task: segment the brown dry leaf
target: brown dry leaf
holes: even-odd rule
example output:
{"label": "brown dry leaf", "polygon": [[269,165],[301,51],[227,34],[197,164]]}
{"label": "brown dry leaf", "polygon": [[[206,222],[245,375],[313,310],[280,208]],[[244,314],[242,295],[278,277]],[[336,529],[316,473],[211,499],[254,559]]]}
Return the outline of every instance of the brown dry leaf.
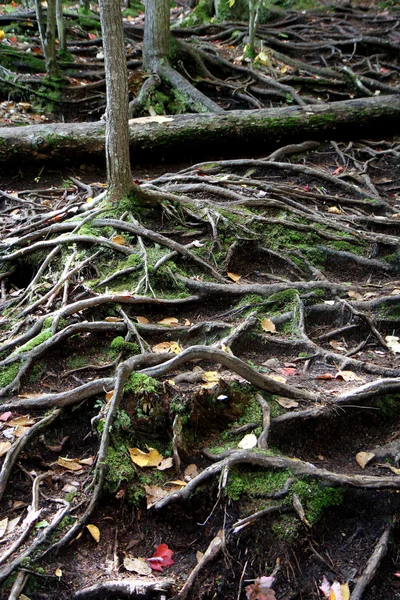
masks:
{"label": "brown dry leaf", "polygon": [[182,348],[180,346],[177,342],[170,342],[170,351],[175,354],[179,354],[182,352]]}
{"label": "brown dry leaf", "polygon": [[147,509],[149,509],[162,499],[169,495],[170,491],[165,490],[158,486],[154,485],[145,485],[144,487],[146,494]]}
{"label": "brown dry leaf", "polygon": [[95,458],[96,457],[92,456],[85,459],[79,460],[79,463],[85,465],[92,466],[94,463]]}
{"label": "brown dry leaf", "polygon": [[86,527],[95,541],[98,543],[99,543],[100,539],[100,531],[98,527],[92,524],[88,524]]}
{"label": "brown dry leaf", "polygon": [[356,461],[361,468],[364,469],[367,464],[375,457],[375,454],[371,452],[360,452],[356,454]]}
{"label": "brown dry leaf", "polygon": [[152,347],[152,351],[155,353],[166,353],[170,352],[170,342],[161,342]]}
{"label": "brown dry leaf", "polygon": [[276,333],[276,328],[273,322],[268,318],[266,318],[262,320],[260,324],[263,330],[270,333]]}
{"label": "brown dry leaf", "polygon": [[238,443],[238,447],[242,449],[251,449],[257,446],[257,437],[255,434],[251,433],[244,436],[240,442]]}
{"label": "brown dry leaf", "polygon": [[151,575],[152,571],[151,567],[148,564],[144,558],[135,558],[130,555],[125,555],[123,562],[125,569],[130,572],[134,572],[140,575],[146,576]]}
{"label": "brown dry leaf", "polygon": [[35,420],[30,418],[28,414],[24,416],[17,417],[13,419],[12,419],[5,423],[7,427],[8,426],[11,427],[15,427],[19,426],[26,427],[33,425],[35,422]]}
{"label": "brown dry leaf", "polygon": [[320,375],[319,375],[315,377],[315,379],[320,380],[332,380],[334,379],[334,375],[330,373],[325,373]]}
{"label": "brown dry leaf", "polygon": [[165,485],[171,485],[180,488],[182,488],[187,486],[187,482],[186,482],[183,480],[173,480],[166,482]]}
{"label": "brown dry leaf", "polygon": [[114,236],[111,239],[112,242],[118,245],[126,245],[126,241],[123,235],[119,234]]}
{"label": "brown dry leaf", "polygon": [[275,400],[279,405],[286,409],[295,408],[299,407],[299,403],[291,399],[285,398],[282,397]]}
{"label": "brown dry leaf", "polygon": [[162,463],[163,458],[156,449],[152,448],[148,448],[148,452],[144,452],[137,448],[127,448],[130,455],[132,462],[143,468],[144,467],[157,467]]}
{"label": "brown dry leaf", "polygon": [[171,457],[167,457],[169,458],[164,458],[161,462],[157,467],[157,469],[161,471],[166,470],[173,467],[173,458]]}
{"label": "brown dry leaf", "polygon": [[360,301],[363,299],[363,295],[358,292],[354,290],[349,290],[348,292],[348,296],[353,299],[359,301]]}
{"label": "brown dry leaf", "polygon": [[114,392],[114,390],[110,390],[109,392],[106,392],[105,397],[105,399],[107,403],[110,402],[113,396]]}
{"label": "brown dry leaf", "polygon": [[335,340],[331,340],[329,343],[329,344],[334,350],[339,351],[346,351],[346,348],[344,347],[342,342]]}
{"label": "brown dry leaf", "polygon": [[228,272],[227,273],[228,277],[235,282],[236,282],[240,281],[241,277],[242,276],[234,273]]}
{"label": "brown dry leaf", "polygon": [[1,457],[6,454],[11,447],[12,446],[11,442],[7,441],[0,441],[0,457]]}
{"label": "brown dry leaf", "polygon": [[196,558],[197,564],[203,559],[204,553],[200,551],[197,551],[196,554]]}
{"label": "brown dry leaf", "polygon": [[147,324],[151,322],[145,317],[143,316],[136,316],[136,319],[139,324]]}
{"label": "brown dry leaf", "polygon": [[160,321],[158,321],[158,324],[169,326],[176,326],[179,324],[179,320],[177,318],[173,317],[167,317],[169,318],[165,318]]}
{"label": "brown dry leaf", "polygon": [[346,382],[351,381],[363,381],[363,378],[359,376],[355,373],[351,371],[344,370],[344,371],[339,370],[336,376],[337,379],[342,379]]}
{"label": "brown dry leaf", "polygon": [[63,457],[58,457],[57,461],[58,465],[67,470],[74,471],[81,471],[82,469],[82,465],[80,464],[78,459],[71,459]]}
{"label": "brown dry leaf", "polygon": [[114,317],[112,316],[108,316],[110,317],[105,317],[105,319],[104,320],[108,322],[122,322],[125,320],[122,318]]}
{"label": "brown dry leaf", "polygon": [[193,464],[190,464],[185,468],[184,473],[185,478],[190,479],[190,480],[194,478],[198,475],[198,469],[196,465],[196,464],[191,463]]}
{"label": "brown dry leaf", "polygon": [[24,434],[30,430],[30,427],[17,426],[14,431],[13,433],[15,437],[19,438],[23,436]]}
{"label": "brown dry leaf", "polygon": [[342,210],[336,206],[332,206],[328,208],[328,212],[332,214],[342,215]]}

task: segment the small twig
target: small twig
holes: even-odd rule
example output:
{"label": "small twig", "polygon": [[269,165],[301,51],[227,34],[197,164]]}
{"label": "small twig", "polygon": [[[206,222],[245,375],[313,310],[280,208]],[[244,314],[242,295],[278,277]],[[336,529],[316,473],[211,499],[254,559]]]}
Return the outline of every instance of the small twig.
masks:
{"label": "small twig", "polygon": [[383,558],[386,554],[388,546],[389,536],[393,525],[389,525],[386,529],[378,541],[372,554],[368,561],[365,569],[362,574],[358,579],[355,587],[351,595],[351,600],[360,600],[376,573]]}

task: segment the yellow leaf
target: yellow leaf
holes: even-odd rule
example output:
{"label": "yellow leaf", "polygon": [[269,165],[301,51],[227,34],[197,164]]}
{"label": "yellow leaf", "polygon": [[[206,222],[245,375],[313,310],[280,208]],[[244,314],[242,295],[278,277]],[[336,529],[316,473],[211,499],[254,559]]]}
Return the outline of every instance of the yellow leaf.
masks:
{"label": "yellow leaf", "polygon": [[183,480],[173,480],[165,483],[165,485],[173,485],[181,487],[186,487],[188,483]]}
{"label": "yellow leaf", "polygon": [[266,318],[261,321],[261,326],[263,330],[270,333],[274,333],[276,332],[276,328],[274,324],[269,318]]}
{"label": "yellow leaf", "polygon": [[269,66],[270,64],[270,59],[269,55],[265,52],[261,51],[257,56],[256,55],[255,62],[259,62],[265,66]]}
{"label": "yellow leaf", "polygon": [[180,354],[182,351],[182,349],[177,342],[171,342],[170,345],[170,351],[175,354]]}
{"label": "yellow leaf", "polygon": [[150,322],[146,317],[142,316],[136,316],[136,319],[139,324],[148,324]]}
{"label": "yellow leaf", "polygon": [[4,30],[0,30],[0,41],[4,39],[5,38],[5,34]]}
{"label": "yellow leaf", "polygon": [[63,577],[62,576],[62,572],[61,568],[57,567],[59,568],[56,568],[55,573],[55,575],[59,578]]}
{"label": "yellow leaf", "polygon": [[210,372],[205,372],[202,374],[202,378],[204,382],[211,383],[218,382],[220,378],[220,376],[218,372],[214,371],[208,371]]}
{"label": "yellow leaf", "polygon": [[364,469],[367,464],[375,457],[375,454],[371,452],[360,452],[356,454],[356,461],[361,468]]}
{"label": "yellow leaf", "polygon": [[123,322],[124,320],[123,318],[119,318],[110,316],[111,317],[106,317],[104,320],[108,322]]}
{"label": "yellow leaf", "polygon": [[390,470],[397,475],[400,475],[400,469],[395,467],[391,465],[388,465]]}
{"label": "yellow leaf", "polygon": [[229,347],[224,344],[222,344],[221,349],[221,350],[230,355],[233,356],[233,353],[230,347]]}
{"label": "yellow leaf", "polygon": [[341,590],[342,600],[350,600],[350,592],[348,583],[347,582],[343,584],[341,584],[340,588]]}
{"label": "yellow leaf", "polygon": [[100,531],[98,527],[92,524],[88,524],[86,527],[95,541],[98,543],[99,543],[100,539]]}
{"label": "yellow leaf", "polygon": [[286,65],[282,67],[281,66],[280,71],[283,75],[284,74],[288,71],[288,66]]}
{"label": "yellow leaf", "polygon": [[6,454],[11,447],[12,446],[11,442],[7,441],[0,441],[0,457]]}
{"label": "yellow leaf", "polygon": [[177,318],[171,317],[167,317],[169,318],[165,318],[158,322],[158,324],[169,326],[176,326],[179,324],[179,320]]}
{"label": "yellow leaf", "polygon": [[92,197],[89,197],[86,199],[86,203],[90,203],[93,199]]}
{"label": "yellow leaf", "polygon": [[15,437],[19,438],[19,437],[23,436],[26,432],[30,430],[30,427],[24,427],[19,425],[15,428],[13,433]]}
{"label": "yellow leaf", "polygon": [[105,399],[107,403],[110,402],[113,396],[114,392],[114,390],[110,390],[112,391],[106,392],[105,397]]}
{"label": "yellow leaf", "polygon": [[137,448],[127,448],[130,455],[131,461],[141,467],[158,467],[162,461],[163,458],[156,449],[152,448],[148,448],[148,453],[144,452]]}
{"label": "yellow leaf", "polygon": [[234,282],[238,282],[241,278],[241,275],[236,274],[231,272],[227,272],[228,277],[234,281]]}
{"label": "yellow leaf", "polygon": [[155,353],[163,353],[170,352],[170,342],[162,342],[152,347],[152,351]]}
{"label": "yellow leaf", "polygon": [[112,242],[118,245],[126,245],[126,241],[124,237],[125,236],[118,234],[120,235],[116,235],[111,238]]}
{"label": "yellow leaf", "polygon": [[79,462],[78,459],[71,459],[63,457],[58,457],[57,461],[58,465],[59,465],[67,470],[74,471],[78,471],[82,470],[82,466]]}
{"label": "yellow leaf", "polygon": [[328,212],[332,214],[342,215],[342,210],[340,209],[336,206],[332,206],[328,208]]}

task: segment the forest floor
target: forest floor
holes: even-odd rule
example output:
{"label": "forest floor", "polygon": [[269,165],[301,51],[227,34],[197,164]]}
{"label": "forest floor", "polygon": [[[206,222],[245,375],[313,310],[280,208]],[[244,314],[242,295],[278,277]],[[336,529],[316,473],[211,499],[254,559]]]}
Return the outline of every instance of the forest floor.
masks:
{"label": "forest floor", "polygon": [[[317,600],[323,579],[343,585],[334,588],[336,600],[400,599],[399,556],[400,367],[399,138],[380,139],[375,131],[371,139],[314,141],[282,148],[268,155],[198,163],[137,165],[133,176],[153,197],[154,205],[104,204],[105,168],[91,163],[17,165],[0,174],[1,213],[0,422],[0,498],[0,598],[18,598],[22,592],[32,600],[111,597],[112,580],[117,597],[127,597],[126,582],[148,583],[148,596],[225,600]],[[370,93],[397,93],[400,69],[397,31],[400,15],[389,10],[345,5],[326,14],[289,11],[272,30],[262,30],[268,49],[259,73],[267,80],[233,80],[227,71],[225,86],[196,82],[227,110],[282,105],[286,102],[333,101]],[[104,90],[75,104],[59,103],[53,114],[9,99],[3,103],[3,125],[41,120],[97,119],[104,110]],[[242,66],[243,47],[231,43],[228,25],[193,31],[194,41],[235,66]],[[276,47],[287,43],[312,67],[310,72],[285,64]],[[354,78],[339,80],[338,64],[350,65]],[[337,70],[322,84],[314,68]],[[127,48],[135,61],[141,46],[136,42]],[[324,49],[311,39],[324,29]],[[164,110],[153,97],[146,111]],[[75,88],[70,100],[83,100]],[[140,28],[139,20],[125,25]]]}

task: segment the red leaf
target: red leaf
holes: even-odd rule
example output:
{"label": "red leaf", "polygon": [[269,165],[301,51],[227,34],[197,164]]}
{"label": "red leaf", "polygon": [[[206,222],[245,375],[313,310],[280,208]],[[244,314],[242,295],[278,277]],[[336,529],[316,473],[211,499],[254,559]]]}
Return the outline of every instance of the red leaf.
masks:
{"label": "red leaf", "polygon": [[343,166],[339,166],[338,168],[333,171],[332,175],[335,175],[333,176],[340,174],[343,170]]}
{"label": "red leaf", "polygon": [[12,412],[10,411],[6,411],[8,412],[1,413],[0,416],[0,421],[2,421],[4,422],[9,420],[12,415]]}
{"label": "red leaf", "polygon": [[288,367],[280,369],[279,369],[282,374],[286,376],[289,376],[297,374],[297,372],[296,368]]}
{"label": "red leaf", "polygon": [[98,36],[97,35],[92,33],[88,33],[88,38],[92,40],[95,39],[97,39]]}
{"label": "red leaf", "polygon": [[152,557],[147,560],[150,566],[153,570],[160,571],[164,568],[174,564],[172,557],[173,551],[168,548],[167,544],[160,544],[156,549]]}
{"label": "red leaf", "polygon": [[333,375],[329,373],[325,373],[315,377],[315,379],[320,380],[333,380],[334,378],[334,376]]}
{"label": "red leaf", "polygon": [[310,190],[308,183],[307,185],[303,187],[304,191],[309,192]]}

